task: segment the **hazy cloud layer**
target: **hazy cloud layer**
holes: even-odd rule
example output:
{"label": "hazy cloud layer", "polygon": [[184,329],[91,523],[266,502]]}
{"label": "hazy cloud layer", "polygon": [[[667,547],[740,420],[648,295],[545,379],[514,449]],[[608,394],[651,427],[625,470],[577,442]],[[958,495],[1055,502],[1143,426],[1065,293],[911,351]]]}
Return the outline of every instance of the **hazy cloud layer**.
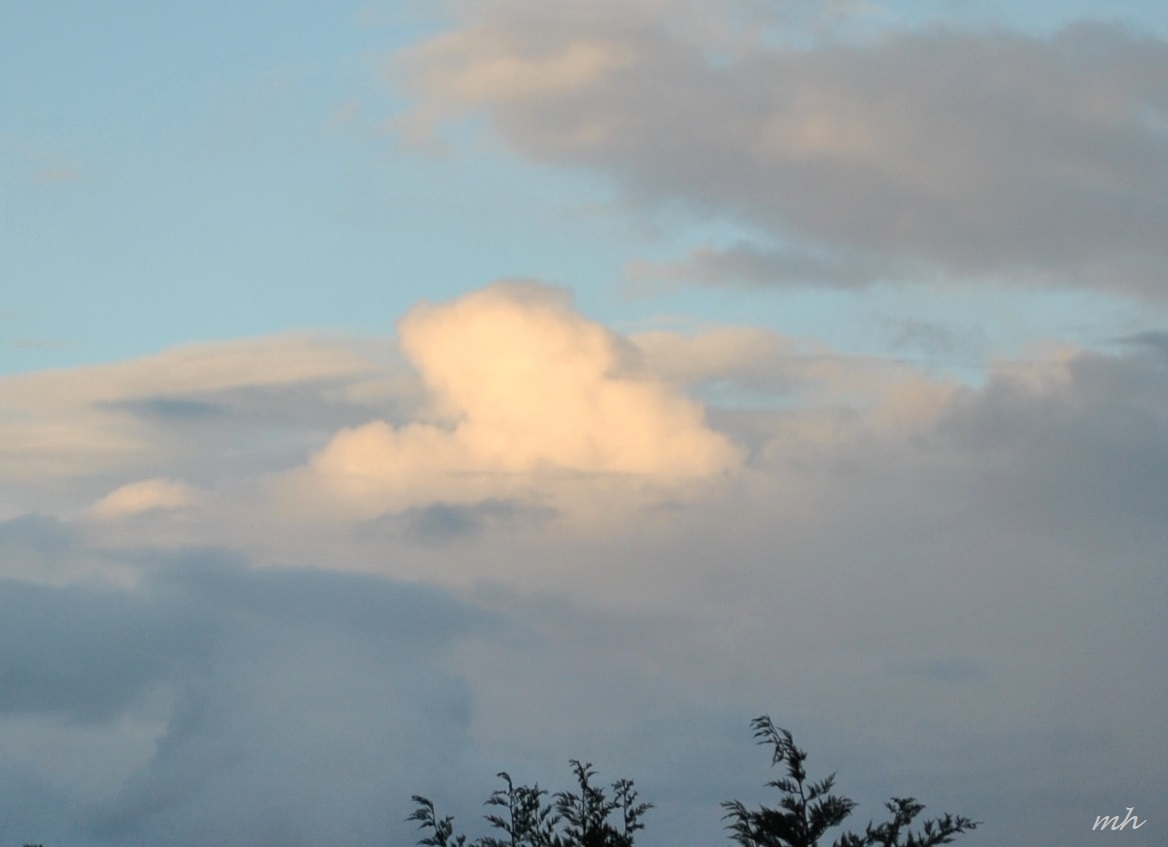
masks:
{"label": "hazy cloud layer", "polygon": [[[21,488],[24,508],[39,506],[33,491],[74,497],[74,506],[89,505],[124,484],[171,476],[169,502],[175,503],[176,484],[214,481],[229,476],[247,475],[300,457],[326,433],[350,419],[354,409],[375,408],[384,415],[410,403],[409,373],[387,370],[380,351],[322,338],[288,335],[255,340],[194,345],[127,362],[0,377],[4,414],[0,421],[0,489]],[[147,490],[129,488],[107,507],[125,508],[132,496],[144,497]],[[12,510],[0,495],[0,518]],[[159,483],[154,483],[154,496],[160,495]]]}
{"label": "hazy cloud layer", "polygon": [[[0,787],[26,811],[0,822],[2,837],[102,845],[318,843],[341,831],[354,841],[410,843],[408,795],[425,792],[474,830],[496,769],[555,788],[566,783],[568,757],[592,759],[606,778],[633,776],[655,808],[645,845],[720,841],[719,801],[765,797],[766,757],[751,745],[746,720],[768,710],[809,748],[816,773],[836,771],[866,820],[894,792],[986,820],[970,847],[1010,840],[1085,845],[1092,815],[1131,805],[1151,813],[1168,783],[1162,715],[1166,684],[1163,566],[1168,559],[1168,364],[1159,332],[1122,340],[1111,354],[1076,350],[1000,365],[981,388],[934,381],[906,365],[836,356],[825,346],[743,326],[622,336],[578,314],[555,288],[506,284],[414,310],[398,326],[403,357],[366,355],[370,342],[335,342],[336,371],[323,380],[294,347],[269,362],[281,386],[157,383],[173,355],[101,369],[25,376],[18,384],[24,426],[74,409],[46,386],[99,385],[107,437],[151,445],[153,475],[129,457],[43,485],[6,477],[0,547],[4,648],[0,653]],[[388,444],[426,452],[371,453],[374,484],[304,518],[285,500],[290,480],[312,479],[344,433],[360,433],[372,418]],[[634,486],[635,520],[581,525],[558,520],[563,467],[585,488],[610,475],[652,481],[652,496]],[[253,434],[272,430],[293,402],[301,449],[271,452]],[[720,482],[693,493],[677,480],[717,472]],[[466,494],[448,478],[463,466],[482,483]],[[214,455],[230,444],[242,457],[220,466]],[[386,468],[414,474],[404,494]]]}
{"label": "hazy cloud layer", "polygon": [[[860,41],[831,40],[798,47],[739,26],[739,37],[719,44],[716,29],[678,24],[679,3],[610,4],[507,2],[461,4],[457,27],[397,54],[398,79],[416,98],[414,110],[397,121],[403,132],[431,134],[445,122],[485,113],[491,127],[518,152],[537,161],[606,173],[635,202],[659,206],[677,203],[746,224],[763,234],[764,244],[723,254],[699,254],[684,275],[703,281],[728,262],[731,277],[853,286],[899,272],[905,264],[945,273],[1072,285],[1164,296],[1168,267],[1168,44],[1109,24],[1075,24],[1046,39],[996,31],[963,32],[938,28],[886,33]],[[812,245],[827,257],[809,262],[806,246],[787,256],[764,240]]]}

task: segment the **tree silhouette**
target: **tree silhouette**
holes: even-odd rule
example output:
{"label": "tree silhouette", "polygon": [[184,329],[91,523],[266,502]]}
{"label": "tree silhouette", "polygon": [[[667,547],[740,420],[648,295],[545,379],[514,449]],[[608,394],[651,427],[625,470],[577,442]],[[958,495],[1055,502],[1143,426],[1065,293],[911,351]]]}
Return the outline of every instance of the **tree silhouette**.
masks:
{"label": "tree silhouette", "polygon": [[[621,779],[613,783],[611,800],[602,788],[591,784],[595,774],[590,763],[571,760],[579,792],[556,792],[550,804],[543,801],[548,792],[535,786],[515,785],[508,772],[498,773],[507,787],[494,791],[484,805],[498,807],[501,812],[485,815],[486,820],[505,837],[484,836],[471,843],[471,847],[634,847],[634,834],[645,827],[640,818],[652,807],[652,803],[637,803],[637,793],[631,780]],[[438,818],[432,802],[423,796],[415,795],[411,798],[418,808],[406,819],[418,821],[420,829],[432,831],[418,843],[426,847],[465,847],[466,835],[454,835],[452,817]],[[616,824],[610,821],[616,812]]]}
{"label": "tree silhouette", "polygon": [[[835,779],[835,773],[817,782],[809,782],[804,764],[808,754],[796,746],[790,731],[775,726],[768,715],[762,715],[751,722],[758,744],[772,746],[772,766],[786,763],[787,777],[768,782],[782,794],[777,808],[760,807],[757,811],[748,810],[740,801],[723,802],[733,839],[742,847],[816,847],[828,830],[838,826],[849,816],[857,804],[853,801],[830,793]],[[912,798],[893,798],[886,806],[893,814],[892,821],[876,826],[869,822],[863,836],[847,831],[835,841],[833,847],[931,847],[951,842],[953,836],[975,828],[980,824],[965,817],[946,814],[939,819],[925,821],[920,832],[905,831],[924,807]]]}
{"label": "tree silhouette", "polygon": [[[538,786],[515,785],[508,772],[497,774],[506,786],[493,792],[485,804],[498,810],[484,816],[498,835],[479,837],[469,847],[634,847],[634,834],[644,828],[642,817],[653,805],[639,802],[632,780],[620,779],[611,785],[611,796],[591,782],[596,775],[590,763],[570,760],[579,791],[558,792],[551,796]],[[757,743],[772,746],[772,767],[785,763],[787,776],[767,783],[781,793],[777,807],[751,810],[738,800],[722,803],[732,840],[742,847],[817,847],[830,829],[840,826],[858,805],[853,800],[833,794],[835,774],[810,782],[804,764],[808,755],[796,745],[790,731],[776,726],[766,714],[751,721]],[[952,842],[953,836],[976,829],[980,824],[966,817],[947,814],[924,822],[916,833],[909,828],[925,807],[913,798],[894,798],[885,804],[893,819],[877,826],[870,822],[863,833],[843,832],[831,847],[934,847]],[[419,821],[419,828],[430,832],[417,843],[426,847],[467,847],[466,835],[454,833],[452,816],[438,818],[433,803],[421,795],[412,795],[417,808],[406,820]]]}
{"label": "tree silhouette", "polygon": [[419,807],[405,820],[415,820],[420,821],[419,828],[434,830],[431,835],[417,842],[424,847],[462,847],[465,843],[466,839],[464,835],[453,836],[453,818],[448,816],[440,820],[437,818],[433,803],[429,799],[419,795],[413,795],[411,799]]}
{"label": "tree silhouette", "polygon": [[536,786],[515,786],[507,772],[501,772],[497,775],[505,781],[507,789],[494,791],[486,804],[506,808],[506,817],[489,813],[486,817],[493,827],[505,833],[507,838],[480,838],[481,847],[550,847],[554,842],[554,826],[556,822],[552,808],[542,803],[542,797],[548,793]]}

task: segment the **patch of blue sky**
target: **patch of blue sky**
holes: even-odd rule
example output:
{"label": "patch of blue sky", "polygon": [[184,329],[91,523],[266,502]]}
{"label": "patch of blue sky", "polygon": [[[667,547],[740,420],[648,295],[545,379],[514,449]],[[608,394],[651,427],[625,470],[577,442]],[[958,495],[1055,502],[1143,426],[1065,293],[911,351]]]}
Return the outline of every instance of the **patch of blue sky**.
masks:
{"label": "patch of blue sky", "polygon": [[[130,357],[179,343],[311,327],[380,333],[420,298],[446,299],[502,276],[536,276],[584,286],[582,276],[616,279],[620,261],[601,248],[588,224],[564,226],[563,182],[582,180],[527,167],[508,157],[462,151],[438,158],[400,153],[379,126],[399,107],[378,80],[378,59],[400,39],[416,38],[418,22],[365,25],[352,14],[327,14],[319,5],[249,6],[246,11],[123,3],[96,9],[83,4],[51,25],[49,11],[7,11],[4,41],[24,46],[4,53],[7,69],[30,83],[5,96],[7,152],[0,215],[6,233],[0,273],[7,282],[0,300],[0,372]],[[59,159],[76,178],[52,181],[40,174]]]}
{"label": "patch of blue sky", "polygon": [[[380,334],[420,299],[445,300],[501,277],[533,277],[570,287],[583,313],[625,330],[677,316],[684,325],[748,323],[822,341],[843,354],[917,358],[930,368],[955,368],[974,380],[989,350],[1005,356],[1042,337],[1091,344],[1162,325],[1164,312],[1098,293],[1001,290],[972,284],[944,289],[884,284],[857,293],[810,288],[678,286],[650,297],[630,298],[624,288],[624,269],[630,260],[674,261],[701,244],[729,245],[745,235],[734,223],[659,212],[647,228],[643,210],[626,211],[608,183],[592,176],[528,164],[491,143],[489,134],[464,125],[451,154],[435,156],[398,149],[384,124],[403,107],[379,77],[386,55],[440,24],[407,2],[344,8],[319,2],[173,3],[123,2],[7,5],[0,9],[0,75],[11,83],[0,90],[1,223],[5,241],[0,263],[0,373],[125,358],[188,342],[304,328]],[[1147,4],[1073,2],[1068,4],[882,3],[906,22],[934,15],[1046,31],[1078,17],[1121,17],[1152,28],[1168,14]]]}
{"label": "patch of blue sky", "polygon": [[175,343],[273,332],[296,327],[327,327],[362,333],[383,332],[419,299],[445,300],[501,277],[536,277],[582,290],[619,278],[620,263],[602,220],[563,222],[571,213],[560,190],[571,177],[537,174],[510,159],[390,157],[367,149],[388,139],[359,144],[331,142],[280,152],[216,154],[192,167],[191,147],[135,163],[134,168],[64,186],[28,185],[5,203],[19,237],[0,262],[5,277],[18,282],[6,296],[6,309],[20,321],[23,338],[62,339],[80,343],[56,354],[34,346],[2,351],[7,369],[25,369],[33,353],[42,363],[64,354],[99,360],[135,355]]}

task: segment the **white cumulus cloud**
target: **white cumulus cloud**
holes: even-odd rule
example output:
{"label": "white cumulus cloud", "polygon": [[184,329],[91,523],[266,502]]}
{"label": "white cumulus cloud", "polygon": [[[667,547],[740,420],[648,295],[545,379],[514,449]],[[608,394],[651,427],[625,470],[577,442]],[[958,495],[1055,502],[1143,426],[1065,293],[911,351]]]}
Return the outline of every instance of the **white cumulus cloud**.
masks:
{"label": "white cumulus cloud", "polygon": [[362,513],[374,514],[437,502],[470,503],[492,498],[516,499],[568,510],[589,494],[669,493],[673,497],[686,485],[716,478],[740,464],[740,451],[728,438],[706,426],[701,405],[640,368],[637,349],[604,327],[574,312],[565,293],[532,283],[500,283],[446,304],[417,306],[399,324],[401,348],[430,391],[432,419],[395,426],[380,420],[340,431],[311,461],[309,474]]}

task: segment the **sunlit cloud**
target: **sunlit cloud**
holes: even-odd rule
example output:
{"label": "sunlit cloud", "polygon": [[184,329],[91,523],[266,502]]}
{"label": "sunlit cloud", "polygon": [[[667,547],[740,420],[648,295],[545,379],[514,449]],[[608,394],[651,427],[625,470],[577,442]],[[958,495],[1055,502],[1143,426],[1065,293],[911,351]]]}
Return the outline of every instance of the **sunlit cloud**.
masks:
{"label": "sunlit cloud", "polygon": [[571,310],[566,293],[531,283],[500,283],[449,304],[418,306],[399,322],[400,346],[430,393],[430,420],[414,421],[399,427],[379,420],[342,431],[310,461],[309,473],[361,514],[370,515],[430,503],[470,503],[495,498],[511,498],[559,509],[580,508],[579,498],[591,499],[596,509],[613,496],[678,494],[690,484],[713,480],[740,465],[741,453],[726,437],[707,427],[701,406],[641,367],[634,345]]}
{"label": "sunlit cloud", "polygon": [[93,505],[91,511],[94,516],[105,519],[121,518],[154,511],[165,511],[179,509],[193,505],[197,496],[195,490],[190,486],[174,480],[162,478],[156,478],[126,484],[111,492]]}
{"label": "sunlit cloud", "polygon": [[213,412],[216,397],[250,391],[280,391],[299,385],[312,385],[323,391],[340,382],[353,398],[385,396],[388,389],[370,378],[377,368],[365,353],[349,346],[303,335],[284,336],[189,346],[123,362],[0,377],[0,388],[5,414],[0,419],[0,476],[10,483],[38,483],[97,474],[135,473],[126,483],[152,475],[147,468],[166,462],[171,449],[163,422]]}

